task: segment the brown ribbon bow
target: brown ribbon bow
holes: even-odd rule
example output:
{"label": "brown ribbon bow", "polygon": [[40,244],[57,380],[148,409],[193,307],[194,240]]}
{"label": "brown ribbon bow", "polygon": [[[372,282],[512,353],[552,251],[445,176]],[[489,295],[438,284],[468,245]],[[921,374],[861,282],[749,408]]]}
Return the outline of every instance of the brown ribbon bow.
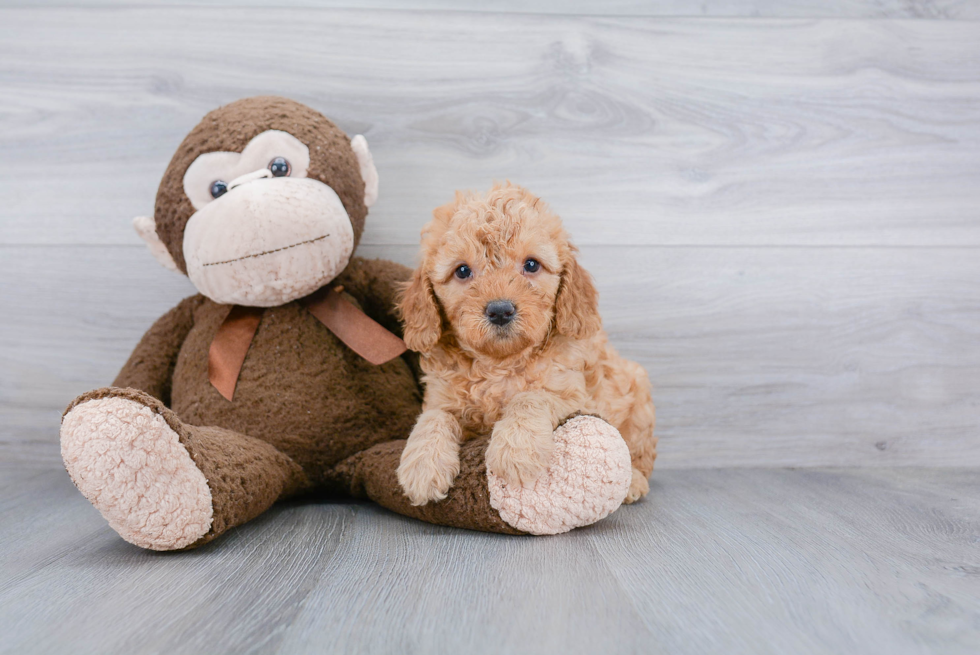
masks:
{"label": "brown ribbon bow", "polygon": [[[397,357],[407,350],[404,341],[380,325],[341,295],[342,287],[330,288],[324,287],[301,301],[312,315],[322,323],[345,344],[365,359],[375,365],[380,365]],[[263,315],[264,308],[234,305],[210,344],[208,366],[209,380],[218,392],[230,402],[233,398],[238,378],[246,356]]]}

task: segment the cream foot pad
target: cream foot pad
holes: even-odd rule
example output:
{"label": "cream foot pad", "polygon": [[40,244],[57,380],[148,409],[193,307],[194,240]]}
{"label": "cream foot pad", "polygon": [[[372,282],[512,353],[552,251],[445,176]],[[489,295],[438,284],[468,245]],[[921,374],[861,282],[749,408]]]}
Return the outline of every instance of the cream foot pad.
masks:
{"label": "cream foot pad", "polygon": [[127,541],[141,547],[156,550],[173,550],[189,546],[209,531],[212,520],[212,496],[206,480],[175,433],[161,416],[140,403],[116,396],[84,402],[73,408],[63,419],[61,430],[62,455],[67,470],[78,489],[101,513],[115,531]]}
{"label": "cream foot pad", "polygon": [[615,428],[602,420],[591,416],[580,416],[567,421],[554,432],[555,447],[551,464],[547,473],[530,487],[510,489],[501,478],[488,471],[488,483],[491,505],[505,522],[518,529],[535,535],[556,534],[591,524],[607,516],[621,505],[628,492],[632,475],[631,459],[627,445]]}

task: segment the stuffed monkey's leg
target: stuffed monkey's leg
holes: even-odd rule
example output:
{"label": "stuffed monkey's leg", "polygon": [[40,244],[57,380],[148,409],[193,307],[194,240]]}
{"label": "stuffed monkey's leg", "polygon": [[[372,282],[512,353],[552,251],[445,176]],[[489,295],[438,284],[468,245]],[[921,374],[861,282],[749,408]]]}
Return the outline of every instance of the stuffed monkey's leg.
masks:
{"label": "stuffed monkey's leg", "polygon": [[199,546],[262,513],[279,498],[298,491],[308,483],[299,465],[267,443],[226,429],[185,425],[176,415],[151,396],[133,389],[108,388],[87,393],[74,401],[66,411],[61,428],[62,453],[66,467],[77,487],[124,539],[136,545],[153,550],[174,550]]}
{"label": "stuffed monkey's leg", "polygon": [[487,444],[487,438],[463,443],[460,453],[460,470],[445,500],[420,506],[413,506],[397,481],[397,471],[406,441],[401,440],[382,443],[344,460],[335,470],[336,479],[343,488],[355,497],[368,498],[397,513],[431,523],[475,530],[513,534],[524,533],[504,522],[490,503],[484,454]]}
{"label": "stuffed monkey's leg", "polygon": [[356,497],[366,497],[397,513],[432,523],[476,530],[513,534],[555,534],[594,523],[618,508],[626,496],[631,478],[631,465],[628,447],[614,427],[593,416],[576,416],[555,429],[555,450],[546,474],[528,487],[512,488],[486,469],[485,458],[489,437],[463,442],[460,451],[460,471],[444,500],[414,507],[399,486],[396,474],[405,440],[379,444],[344,461],[336,469],[337,480]]}

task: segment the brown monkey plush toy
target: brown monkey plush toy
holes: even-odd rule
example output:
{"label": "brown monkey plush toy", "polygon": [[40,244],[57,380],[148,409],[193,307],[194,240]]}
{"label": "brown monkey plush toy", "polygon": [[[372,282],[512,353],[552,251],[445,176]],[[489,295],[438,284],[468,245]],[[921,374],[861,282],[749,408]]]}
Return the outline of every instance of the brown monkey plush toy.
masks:
{"label": "brown monkey plush toy", "polygon": [[241,100],[209,113],[181,143],[158,188],[154,218],[137,218],[134,226],[162,265],[187,275],[198,290],[159,319],[144,336],[111,386],[84,394],[69,404],[61,423],[63,462],[76,486],[125,540],[147,549],[175,550],[199,546],[259,515],[278,500],[317,490],[371,499],[396,512],[438,524],[514,534],[559,532],[599,520],[621,503],[630,479],[630,455],[613,427],[594,417],[575,417],[558,428],[568,447],[559,447],[546,477],[527,489],[491,483],[483,460],[487,439],[467,442],[462,448],[455,485],[444,500],[415,507],[402,492],[396,474],[403,446],[420,412],[421,393],[412,360],[399,336],[395,297],[412,271],[393,262],[353,258],[369,207],[377,197],[378,177],[364,137],[350,139],[322,114],[295,102],[273,96]]}

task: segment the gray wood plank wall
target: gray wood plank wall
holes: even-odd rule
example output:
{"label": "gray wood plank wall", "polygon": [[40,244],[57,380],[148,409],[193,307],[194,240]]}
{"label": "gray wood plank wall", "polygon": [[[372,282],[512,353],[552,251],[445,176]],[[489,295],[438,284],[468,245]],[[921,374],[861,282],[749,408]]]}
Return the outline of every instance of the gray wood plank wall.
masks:
{"label": "gray wood plank wall", "polygon": [[158,180],[182,136],[211,108],[240,97],[268,92],[290,96],[325,112],[349,132],[366,134],[382,176],[381,198],[372,212],[361,253],[413,264],[419,228],[455,188],[481,188],[506,177],[539,193],[562,214],[600,288],[606,325],[616,346],[646,366],[655,385],[663,467],[980,464],[980,22],[977,2],[796,2],[650,3],[501,3],[452,5],[432,0],[405,4],[374,2],[381,9],[295,8],[140,7],[137,3],[82,2],[76,7],[0,7],[0,458],[56,463],[59,412],[76,393],[109,382],[144,329],[191,288],[186,280],[158,268],[129,228],[130,217],[150,212]]}
{"label": "gray wood plank wall", "polygon": [[[347,9],[424,10],[528,13],[545,14],[620,16],[723,17],[755,18],[764,17],[826,18],[888,18],[962,20],[980,20],[980,4],[975,0],[360,0],[289,0],[275,3],[278,7],[332,8]],[[268,7],[268,0],[2,0],[0,6],[125,6]]]}

